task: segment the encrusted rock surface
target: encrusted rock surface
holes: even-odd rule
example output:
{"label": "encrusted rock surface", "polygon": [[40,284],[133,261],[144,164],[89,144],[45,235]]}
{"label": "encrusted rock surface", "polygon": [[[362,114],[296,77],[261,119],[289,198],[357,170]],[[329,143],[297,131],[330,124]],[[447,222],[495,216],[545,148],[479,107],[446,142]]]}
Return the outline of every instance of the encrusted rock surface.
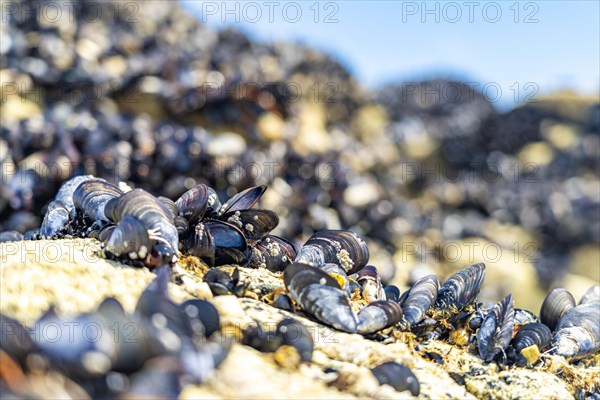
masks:
{"label": "encrusted rock surface", "polygon": [[[208,382],[201,386],[187,386],[181,394],[182,398],[337,398],[412,398],[409,392],[398,393],[389,386],[380,386],[368,369],[383,362],[393,360],[408,365],[419,379],[422,398],[542,398],[569,399],[582,384],[589,390],[600,377],[600,357],[573,365],[568,364],[562,358],[549,356],[544,366],[528,369],[500,367],[494,363],[486,365],[466,348],[461,348],[439,341],[415,343],[409,334],[394,332],[386,344],[350,334],[335,331],[296,314],[314,336],[315,348],[312,363],[300,363],[285,354],[259,352],[236,342],[226,360]],[[153,280],[154,274],[146,269],[135,269],[101,258],[101,248],[96,240],[70,240],[2,243],[0,247],[0,312],[30,324],[53,303],[60,314],[73,314],[93,310],[105,297],[114,296],[122,302],[126,309],[132,310],[142,290]],[[239,341],[242,330],[248,325],[259,323],[263,328],[274,329],[279,320],[293,315],[258,300],[269,301],[267,293],[284,285],[279,274],[262,269],[241,268],[241,279],[251,282],[246,298],[223,296],[210,299],[220,312],[223,332]],[[177,272],[181,284],[170,284],[170,295],[177,302],[196,296],[211,298],[210,293],[205,291],[201,278],[202,268],[185,259]],[[424,353],[439,355],[443,363],[431,362]]]}

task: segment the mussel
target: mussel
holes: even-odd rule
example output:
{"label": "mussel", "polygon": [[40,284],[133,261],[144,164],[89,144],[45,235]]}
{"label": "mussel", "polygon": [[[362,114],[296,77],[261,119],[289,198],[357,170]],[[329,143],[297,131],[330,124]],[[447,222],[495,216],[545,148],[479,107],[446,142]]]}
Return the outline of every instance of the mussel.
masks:
{"label": "mussel", "polygon": [[397,286],[393,285],[389,285],[384,287],[384,291],[386,296],[386,299],[390,301],[394,301],[399,302],[400,296],[400,290]]}
{"label": "mussel", "polygon": [[248,241],[255,242],[261,239],[271,231],[276,228],[279,223],[279,219],[276,213],[269,210],[238,210],[223,214],[220,219],[234,225],[241,230]]}
{"label": "mussel", "polygon": [[321,270],[325,272],[331,276],[337,281],[340,286],[346,293],[349,297],[351,294],[350,281],[345,271],[342,267],[337,264],[333,263],[327,263],[317,267]]}
{"label": "mussel", "polygon": [[492,311],[486,315],[476,335],[480,357],[487,362],[494,360],[497,356],[503,353],[512,338],[514,327],[514,312],[512,295],[510,294],[495,305]]}
{"label": "mussel", "polygon": [[285,318],[278,323],[276,330],[277,333],[281,338],[283,345],[288,345],[294,347],[298,352],[302,361],[308,362],[312,361],[312,357],[314,345],[313,338],[308,329],[298,320],[291,318]]}
{"label": "mussel", "polygon": [[342,331],[356,334],[357,328],[357,320],[346,295],[335,279],[323,271],[302,263],[295,262],[286,268],[284,272],[284,283],[293,300],[301,307],[303,311],[315,317],[318,321]]}
{"label": "mussel", "polygon": [[214,333],[218,331],[220,326],[220,319],[217,308],[208,301],[199,299],[193,299],[182,303],[179,307],[187,316],[190,322],[190,325],[194,332],[200,332],[205,337],[209,337]]}
{"label": "mussel", "polygon": [[[104,210],[106,216],[114,222],[118,222],[126,216],[129,215],[137,218],[144,224],[149,233],[150,238],[158,242],[154,247],[158,252],[160,257],[168,261],[172,261],[176,260],[178,247],[178,233],[173,223],[170,212],[151,194],[141,189],[134,189],[124,194],[117,198],[113,198],[106,203]],[[81,185],[89,184],[88,181]]]}
{"label": "mussel", "polygon": [[65,231],[75,213],[74,194],[78,186],[82,183],[94,179],[91,175],[73,177],[62,184],[57,193],[54,200],[49,204],[41,226],[39,232],[40,237],[45,238],[52,238]]}
{"label": "mussel", "polygon": [[484,263],[479,263],[467,267],[453,274],[442,286],[439,290],[434,306],[435,308],[440,310],[461,309],[465,306],[473,302],[478,294],[484,279],[486,269]]}
{"label": "mussel", "polygon": [[358,333],[365,334],[373,333],[392,326],[399,322],[402,318],[403,315],[401,306],[396,302],[384,300],[380,300],[371,303],[361,309],[357,314],[358,322],[357,329]]}
{"label": "mussel", "polygon": [[397,392],[402,392],[408,389],[413,396],[418,396],[420,393],[420,385],[418,380],[412,371],[406,366],[391,361],[378,365],[370,370],[381,385],[387,384],[393,387]]}
{"label": "mussel", "polygon": [[24,235],[17,231],[11,230],[7,231],[0,232],[0,243],[4,242],[8,242],[24,240]]}
{"label": "mussel", "polygon": [[[133,260],[139,259],[144,260],[152,249],[153,243],[144,224],[138,219],[130,215],[126,215],[113,229],[110,229],[110,234],[107,239],[105,249],[108,252],[118,257],[127,256]],[[101,234],[108,231],[103,230]]]}
{"label": "mussel", "polygon": [[267,268],[271,271],[276,272],[283,271],[296,258],[296,248],[292,243],[280,237],[272,235],[267,235],[257,242],[256,242],[253,248],[250,266],[255,267]]}
{"label": "mussel", "polygon": [[205,229],[209,231],[214,244],[215,252],[215,265],[237,264],[243,266],[247,265],[252,255],[251,249],[248,245],[245,237],[239,229],[232,225],[221,221],[213,220],[209,220],[204,223]]}
{"label": "mussel", "polygon": [[528,323],[520,327],[517,333],[511,342],[507,351],[509,360],[513,361],[519,366],[524,366],[528,364],[533,364],[539,357],[541,352],[545,350],[551,342],[552,334],[549,328],[545,324],[533,322],[534,323]]}
{"label": "mussel", "polygon": [[89,181],[95,179],[92,175],[79,175],[81,176],[76,176],[64,182],[59,189],[55,197],[55,200],[60,201],[70,213],[75,207],[74,200],[74,193],[78,186],[84,182]]}
{"label": "mussel", "polygon": [[565,313],[576,305],[574,297],[565,288],[556,288],[549,293],[545,298],[541,306],[540,313],[540,320],[553,331],[561,318]]}
{"label": "mussel", "polygon": [[578,358],[596,352],[600,349],[600,304],[596,302],[577,306],[570,309],[564,314],[558,323],[553,333],[553,337],[552,344],[555,350],[556,354],[571,358]]}
{"label": "mussel", "polygon": [[282,337],[278,333],[271,330],[265,330],[259,325],[250,325],[243,331],[242,343],[264,353],[271,353],[276,351],[282,344]]}
{"label": "mussel", "polygon": [[[196,225],[201,221],[207,209],[210,195],[209,189],[205,184],[200,184],[195,186],[180,196],[175,203],[178,210],[178,215],[183,217],[188,221],[190,225]],[[215,198],[216,194],[214,194]]]}
{"label": "mussel", "polygon": [[[73,194],[73,201],[76,208],[84,218],[92,223],[97,221],[108,222],[110,217],[106,215],[105,210],[106,204],[110,201],[117,198],[124,193],[116,186],[102,179],[95,178],[84,181],[78,185]],[[115,223],[119,220],[112,219]]]}
{"label": "mussel", "polygon": [[258,201],[262,196],[267,188],[266,184],[260,186],[252,187],[247,189],[240,192],[235,195],[222,205],[218,211],[218,216],[220,217],[228,213],[252,208]]}
{"label": "mussel", "polygon": [[[57,315],[54,308],[50,308],[34,323],[33,334],[36,341],[36,345],[44,356],[59,369],[71,376],[86,378],[102,376],[112,369],[113,358],[117,348],[118,343],[111,339],[110,327],[105,324],[98,314],[92,313],[83,314],[69,318],[62,318]],[[94,326],[95,330],[94,336],[95,340],[88,340],[91,334],[85,330],[90,326]],[[71,327],[70,336],[61,331],[61,327]]]}
{"label": "mussel", "polygon": [[187,240],[183,242],[181,248],[183,252],[197,257],[201,259],[210,267],[214,266],[215,258],[215,247],[214,240],[210,231],[205,227],[204,223],[198,223],[195,227],[191,235]]}
{"label": "mussel", "polygon": [[230,274],[223,270],[215,269],[211,269],[204,275],[203,279],[209,286],[214,296],[233,294],[239,297],[243,296],[247,287],[247,283],[240,282],[240,277],[239,270],[236,268],[232,274]]}
{"label": "mussel", "polygon": [[39,231],[40,238],[54,238],[59,234],[64,232],[69,223],[70,217],[69,211],[61,201],[55,200],[50,202]]}
{"label": "mussel", "polygon": [[434,303],[438,295],[439,281],[435,275],[427,275],[416,281],[409,290],[402,295],[400,299],[405,320],[412,326],[416,325],[424,319],[428,310]]}
{"label": "mussel", "polygon": [[275,298],[272,305],[277,308],[283,310],[290,312],[294,312],[294,307],[293,303],[291,299],[288,295],[284,293],[279,293]]}
{"label": "mussel", "polygon": [[600,302],[600,285],[593,285],[584,293],[580,300],[579,304],[587,304],[596,302]]}
{"label": "mussel", "polygon": [[371,265],[367,265],[357,272],[357,281],[361,287],[362,298],[369,302],[374,302],[380,300],[384,300],[386,297],[382,283],[376,267]]}
{"label": "mussel", "polygon": [[342,230],[323,230],[317,232],[311,236],[299,251],[295,261],[317,267],[326,263],[338,263],[349,275],[357,272],[367,264],[369,257],[369,253],[366,243],[354,232]]}

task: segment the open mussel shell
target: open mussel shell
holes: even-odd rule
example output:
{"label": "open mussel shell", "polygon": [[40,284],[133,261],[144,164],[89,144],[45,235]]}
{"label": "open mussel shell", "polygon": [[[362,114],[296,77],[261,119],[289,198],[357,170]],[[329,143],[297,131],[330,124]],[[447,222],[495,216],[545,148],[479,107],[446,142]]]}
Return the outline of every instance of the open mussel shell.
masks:
{"label": "open mussel shell", "polygon": [[587,304],[596,302],[600,302],[600,285],[593,285],[587,290],[581,298],[579,304]]}
{"label": "open mussel shell", "polygon": [[296,248],[292,243],[280,237],[273,235],[267,235],[256,243],[252,251],[252,255],[251,266],[255,268],[266,268],[274,272],[278,272],[282,271],[293,261],[296,256]]}
{"label": "open mussel shell", "polygon": [[302,247],[297,256],[295,261],[318,267],[320,265],[327,263],[338,263],[349,275],[357,272],[367,264],[369,257],[369,252],[366,243],[354,232],[343,230],[322,230],[312,235]]}
{"label": "open mussel shell", "polygon": [[298,352],[302,360],[309,363],[312,359],[312,355],[314,347],[314,343],[313,338],[308,329],[298,320],[291,318],[285,318],[278,323],[276,331],[281,338],[283,345],[293,346]]}
{"label": "open mussel shell", "polygon": [[69,215],[69,211],[62,202],[55,200],[50,202],[39,231],[39,233],[42,238],[52,238],[66,230],[69,223],[70,216]]}
{"label": "open mussel shell", "polygon": [[[179,215],[183,217],[192,225],[199,223],[203,218],[208,206],[210,193],[209,188],[204,184],[200,184],[195,186],[180,196],[175,203],[178,207]],[[213,190],[213,203],[215,198],[219,201],[216,194]]]}
{"label": "open mussel shell", "polygon": [[260,186],[252,187],[242,191],[238,193],[231,198],[225,203],[221,207],[217,215],[222,216],[227,213],[236,211],[249,209],[253,207],[263,195],[267,188],[266,184]]}
{"label": "open mussel shell", "polygon": [[20,232],[12,230],[8,230],[10,231],[6,231],[0,232],[0,243],[5,242],[19,241],[24,239],[24,236]]}
{"label": "open mussel shell", "polygon": [[565,313],[576,305],[575,299],[570,292],[563,288],[555,288],[545,297],[540,310],[540,320],[553,331],[561,318]]}
{"label": "open mussel shell", "polygon": [[[94,178],[83,182],[76,188],[73,194],[73,199],[76,209],[80,211],[85,218],[93,222],[98,221],[103,221],[108,222],[109,217],[105,212],[106,204],[112,200],[120,197],[123,193],[118,187],[102,179]],[[111,219],[115,222],[118,221]]]}
{"label": "open mussel shell", "polygon": [[189,238],[183,242],[182,249],[183,253],[195,256],[201,259],[210,267],[214,266],[215,260],[215,247],[214,240],[209,230],[205,227],[204,223],[198,223],[195,227],[193,232]]}
{"label": "open mussel shell", "polygon": [[434,275],[427,275],[416,281],[409,290],[402,295],[400,301],[405,320],[412,326],[416,325],[425,318],[427,312],[434,303],[437,297],[440,284],[438,278]]}
{"label": "open mussel shell", "polygon": [[365,334],[373,333],[394,325],[402,320],[402,309],[399,303],[385,300],[373,302],[362,308],[357,315],[358,321],[357,329],[358,333]]}
{"label": "open mussel shell", "polygon": [[509,295],[495,305],[492,311],[487,314],[482,323],[476,335],[480,357],[489,363],[504,351],[512,338],[514,328],[514,312],[512,295]]}
{"label": "open mussel shell", "polygon": [[361,287],[362,297],[368,302],[372,302],[386,299],[385,298],[385,293],[377,268],[371,265],[367,265],[357,272],[357,281]]}
{"label": "open mussel shell", "polygon": [[323,271],[302,263],[293,263],[284,270],[284,283],[293,300],[308,314],[314,316],[318,321],[342,331],[352,333],[357,333],[357,320],[346,295],[335,279]]}
{"label": "open mussel shell", "polygon": [[418,396],[420,393],[420,386],[418,380],[412,371],[408,367],[395,362],[389,361],[372,368],[371,371],[381,386],[385,384],[392,386],[396,391],[401,392],[408,390],[414,396]]}
{"label": "open mussel shell", "polygon": [[236,227],[223,221],[211,220],[204,222],[205,227],[210,233],[213,239],[215,250],[215,265],[220,265],[235,264],[244,266],[248,263],[252,255],[252,252],[242,232]]}
{"label": "open mussel shell", "polygon": [[442,286],[439,290],[434,306],[437,310],[461,309],[475,300],[478,294],[484,279],[486,269],[484,263],[479,263],[467,267],[453,274]]}
{"label": "open mussel shell", "polygon": [[521,354],[521,351],[532,346],[537,346],[538,351],[541,352],[547,348],[550,343],[552,338],[552,334],[549,328],[545,324],[533,322],[534,323],[528,323],[520,327],[517,333],[510,344],[510,349],[509,353],[514,353],[515,361],[520,367],[530,363],[535,362],[535,360],[529,360]]}
{"label": "open mussel shell", "polygon": [[114,229],[112,229],[109,237],[105,243],[106,245],[105,250],[118,257],[127,256],[131,259],[145,259],[153,245],[153,241],[149,237],[146,227],[140,220],[132,216],[128,215],[118,222]]}
{"label": "open mussel shell", "polygon": [[244,234],[247,240],[253,242],[258,241],[278,226],[279,220],[277,214],[269,210],[239,210],[237,211],[233,211],[223,214],[220,219],[238,227]]}
{"label": "open mussel shell", "polygon": [[555,350],[556,354],[566,357],[578,358],[590,354],[592,354],[600,350],[600,304],[594,303],[583,304],[572,308],[567,311],[560,320],[553,333],[552,345]]}

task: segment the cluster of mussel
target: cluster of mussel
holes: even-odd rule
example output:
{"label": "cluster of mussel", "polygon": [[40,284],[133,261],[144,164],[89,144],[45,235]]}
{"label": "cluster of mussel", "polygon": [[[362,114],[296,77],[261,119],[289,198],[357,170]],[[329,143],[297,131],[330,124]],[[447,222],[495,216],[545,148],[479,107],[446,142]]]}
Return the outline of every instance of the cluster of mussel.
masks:
{"label": "cluster of mussel", "polygon": [[[228,355],[232,342],[219,332],[220,320],[217,310],[210,302],[198,299],[189,300],[179,305],[170,300],[167,293],[167,285],[172,274],[167,265],[157,268],[157,276],[141,295],[133,313],[127,313],[117,299],[107,298],[98,307],[96,311],[72,317],[60,318],[52,307],[28,329],[14,319],[0,315],[1,340],[0,347],[3,374],[0,380],[0,393],[3,398],[23,398],[52,397],[87,398],[144,397],[177,398],[183,386],[205,382]],[[56,379],[62,384],[50,385],[57,370],[70,379]],[[36,377],[45,377],[46,384],[42,386]]]}
{"label": "cluster of mussel", "polygon": [[[508,295],[491,308],[485,308],[476,301],[485,276],[485,264],[479,263],[467,267],[452,275],[442,286],[435,275],[424,276],[403,293],[394,285],[383,287],[375,267],[367,265],[368,251],[363,241],[351,232],[322,231],[317,233],[300,249],[296,261],[284,270],[284,281],[290,297],[305,312],[325,324],[342,331],[361,334],[385,340],[386,329],[394,327],[401,330],[410,331],[419,339],[444,339],[458,345],[475,344],[480,356],[486,363],[494,361],[510,365],[527,366],[538,361],[543,351],[576,360],[600,351],[600,285],[591,286],[577,306],[573,297],[564,289],[556,289],[549,293],[542,305],[539,318],[532,312],[514,307],[512,295]],[[355,297],[368,303],[356,313],[349,301]],[[274,305],[279,306],[287,302],[276,301]]]}
{"label": "cluster of mussel", "polygon": [[[198,257],[210,267],[232,264],[282,272],[285,289],[272,292],[273,306],[292,312],[299,311],[324,324],[344,332],[361,334],[376,340],[385,340],[396,330],[410,332],[419,340],[440,339],[459,345],[472,345],[484,361],[523,366],[535,364],[544,352],[577,360],[600,350],[600,286],[592,286],[577,306],[574,299],[565,289],[557,289],[549,293],[542,305],[539,318],[532,312],[514,307],[511,294],[491,308],[485,308],[476,301],[486,273],[485,264],[474,264],[455,273],[442,284],[435,275],[423,276],[403,293],[395,285],[383,286],[376,267],[368,264],[369,252],[367,245],[356,233],[344,230],[324,230],[315,233],[300,247],[269,233],[279,222],[276,214],[268,210],[252,209],[266,190],[265,186],[253,187],[238,193],[222,205],[213,189],[203,184],[195,186],[175,201],[120,184],[114,185],[91,176],[79,176],[63,184],[55,199],[49,206],[40,230],[26,234],[28,238],[56,238],[70,236],[96,237],[104,243],[105,254],[135,266],[157,267],[159,275],[163,264],[174,264],[181,253]],[[290,318],[280,322],[275,332],[264,332],[259,326],[246,329],[242,342],[262,351],[280,353],[290,346],[296,349],[295,354],[303,361],[311,361],[313,345],[311,336],[302,324]],[[248,283],[241,282],[238,268],[231,275],[222,269],[210,268],[203,277],[215,295],[233,294],[244,297]],[[373,369],[373,373],[381,383],[389,383],[396,388],[418,393],[418,382],[410,370],[396,363],[385,363]],[[171,317],[181,322],[182,318],[172,316],[150,318],[156,329],[162,329]],[[156,300],[154,306],[166,313],[175,307]],[[98,315],[115,305],[111,301],[99,308]],[[155,288],[145,297],[157,296]],[[204,311],[196,310],[194,316],[201,315]]]}
{"label": "cluster of mussel", "polygon": [[106,255],[136,266],[155,267],[164,263],[174,263],[178,258],[178,252],[198,257],[210,267],[229,264],[261,266],[274,270],[281,270],[294,259],[296,252],[294,245],[283,238],[268,234],[279,224],[279,218],[273,211],[252,209],[266,190],[266,186],[256,186],[241,192],[222,204],[214,190],[203,184],[197,185],[182,195],[175,201],[161,196],[157,197],[142,189],[133,189],[123,184],[115,185],[103,179],[88,175],[74,177],[62,185],[53,201],[49,204],[40,229],[27,232],[24,237],[16,232],[2,232],[1,240],[77,237],[94,237],[103,242]]}

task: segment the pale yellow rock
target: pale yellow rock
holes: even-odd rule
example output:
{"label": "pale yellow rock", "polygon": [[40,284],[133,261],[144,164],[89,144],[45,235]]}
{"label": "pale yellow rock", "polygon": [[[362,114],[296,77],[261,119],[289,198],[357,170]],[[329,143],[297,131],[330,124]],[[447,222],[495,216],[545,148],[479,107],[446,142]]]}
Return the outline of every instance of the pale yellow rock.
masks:
{"label": "pale yellow rock", "polygon": [[26,97],[21,97],[20,95],[11,93],[7,94],[3,91],[0,91],[0,93],[6,100],[0,104],[1,111],[0,114],[0,120],[3,124],[11,122],[15,122],[25,118],[30,118],[33,116],[41,114],[41,106],[42,96],[39,90],[35,90],[25,96]]}
{"label": "pale yellow rock", "polygon": [[295,150],[302,154],[314,153],[319,154],[323,153],[330,149],[332,145],[331,135],[326,131],[325,124],[326,118],[323,104],[316,102],[309,101],[301,101],[297,106],[299,118],[298,125],[298,130],[296,138],[294,138]]}
{"label": "pale yellow rock", "polygon": [[549,126],[542,126],[542,132],[555,147],[564,150],[568,150],[572,148],[577,144],[578,140],[578,133],[575,127],[570,125],[564,124],[545,124]]}
{"label": "pale yellow rock", "polygon": [[597,245],[585,245],[580,247],[573,252],[568,268],[570,272],[579,275],[584,276],[596,282],[596,283],[600,282],[600,249]]}
{"label": "pale yellow rock", "polygon": [[554,150],[545,142],[532,142],[534,143],[529,143],[522,148],[517,155],[517,158],[522,168],[531,168],[531,165],[544,166],[550,163],[554,157]]}
{"label": "pale yellow rock", "polygon": [[213,391],[226,398],[270,399],[293,398],[354,398],[354,397],[331,388],[320,382],[312,380],[299,372],[294,372],[279,368],[273,363],[271,354],[264,354],[245,346],[234,344],[227,358],[211,379],[206,384],[208,390]]}
{"label": "pale yellow rock", "polygon": [[389,122],[389,119],[386,111],[381,105],[370,104],[359,109],[352,121],[351,126],[354,132],[358,134],[362,141],[368,144],[372,144],[376,141],[377,137],[385,133],[385,129]]}
{"label": "pale yellow rock", "polygon": [[271,112],[267,112],[260,116],[257,122],[257,130],[260,136],[266,140],[273,141],[283,139],[285,124],[282,118],[278,115]]}
{"label": "pale yellow rock", "polygon": [[[49,240],[0,243],[0,312],[31,324],[51,305],[56,305],[58,314],[69,315],[92,311],[107,297],[115,297],[121,302],[126,310],[132,312],[141,293],[156,276],[147,269],[136,269],[99,257],[100,243],[93,239],[78,239],[57,241]],[[175,284],[170,284],[169,291],[174,300],[182,301],[192,297]]]}

